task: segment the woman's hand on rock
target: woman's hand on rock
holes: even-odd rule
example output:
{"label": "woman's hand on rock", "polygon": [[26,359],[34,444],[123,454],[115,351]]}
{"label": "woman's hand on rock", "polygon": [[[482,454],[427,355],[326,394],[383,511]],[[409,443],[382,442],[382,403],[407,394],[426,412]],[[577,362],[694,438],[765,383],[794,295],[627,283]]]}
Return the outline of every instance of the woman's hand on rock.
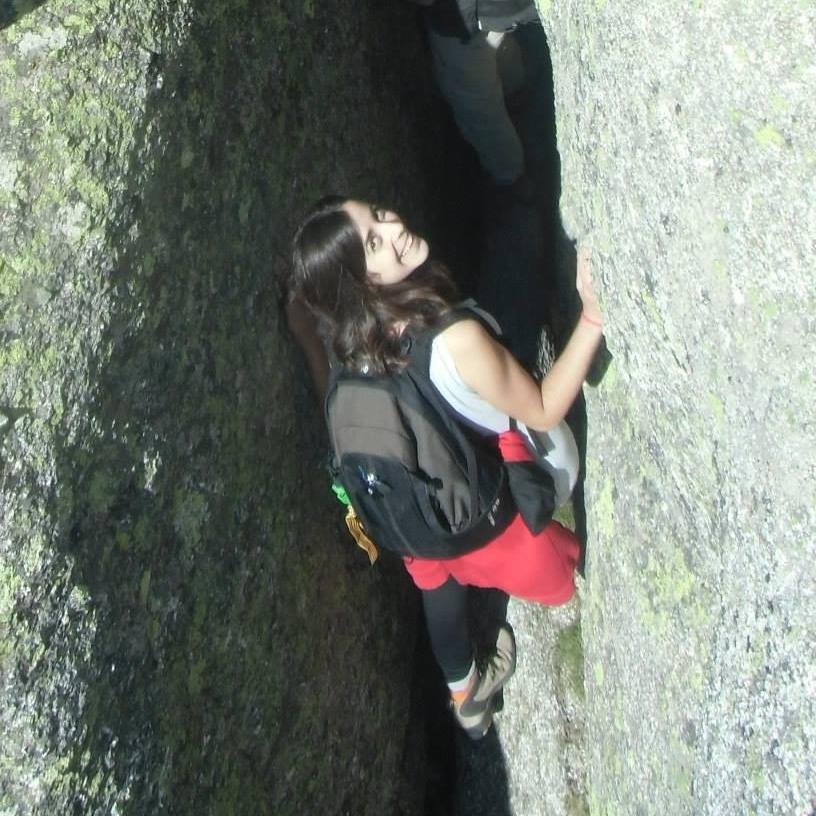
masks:
{"label": "woman's hand on rock", "polygon": [[591,324],[602,325],[603,317],[592,280],[591,271],[591,251],[587,245],[579,245],[577,252],[576,279],[576,288],[583,307],[583,317]]}

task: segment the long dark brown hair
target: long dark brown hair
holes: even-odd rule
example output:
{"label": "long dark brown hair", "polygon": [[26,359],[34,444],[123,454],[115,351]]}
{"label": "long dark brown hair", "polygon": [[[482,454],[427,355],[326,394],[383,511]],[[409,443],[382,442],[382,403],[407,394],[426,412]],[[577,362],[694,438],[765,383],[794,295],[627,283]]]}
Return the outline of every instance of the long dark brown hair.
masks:
{"label": "long dark brown hair", "polygon": [[379,373],[401,368],[405,362],[405,342],[395,327],[404,323],[408,332],[431,325],[450,309],[457,297],[456,289],[446,268],[439,262],[427,260],[402,281],[388,285],[374,284],[368,277],[363,243],[351,218],[341,206],[350,199],[340,196],[330,196],[320,200],[305,217],[293,237],[292,295],[300,297],[319,318],[340,363],[353,371]]}

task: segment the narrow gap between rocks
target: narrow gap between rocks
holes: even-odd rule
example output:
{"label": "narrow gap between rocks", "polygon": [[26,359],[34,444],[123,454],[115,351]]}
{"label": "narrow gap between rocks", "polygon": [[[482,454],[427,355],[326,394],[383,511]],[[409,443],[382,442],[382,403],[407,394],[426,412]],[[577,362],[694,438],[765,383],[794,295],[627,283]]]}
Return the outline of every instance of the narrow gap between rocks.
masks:
{"label": "narrow gap between rocks", "polygon": [[[525,149],[526,170],[535,192],[530,203],[499,195],[486,180],[473,151],[455,133],[449,146],[465,157],[454,165],[456,176],[443,180],[462,193],[455,205],[458,214],[471,225],[464,246],[451,245],[450,236],[440,236],[443,257],[447,257],[465,295],[472,296],[499,320],[509,349],[531,369],[541,370],[543,333],[548,334],[556,353],[563,347],[581,307],[574,288],[575,248],[562,229],[558,207],[560,192],[560,163],[556,141],[552,67],[545,35],[541,26],[529,26],[516,32],[525,68],[525,85],[506,102]],[[506,752],[501,735],[502,714],[497,717],[497,724],[481,742],[472,743],[457,730],[449,713],[447,689],[430,651],[422,620],[414,680],[414,709],[425,713],[428,766],[425,803],[425,816],[514,816],[510,795]],[[568,792],[563,811],[569,815],[587,813],[581,760],[573,757],[583,754],[583,717],[569,710],[582,703],[583,675],[580,617],[576,599],[554,626],[556,632],[552,649],[556,703],[563,715],[564,752],[579,769],[567,768]],[[502,592],[471,589],[472,625],[477,646],[491,644],[497,624],[506,618],[508,599]],[[558,518],[575,530],[584,545],[586,537],[583,485],[586,444],[586,415],[583,398],[579,397],[568,418],[580,448],[582,467],[569,511]],[[536,687],[540,678],[517,676],[510,682]],[[589,379],[602,377],[603,351]],[[452,233],[453,241],[462,239],[461,234]],[[451,119],[447,128],[456,129]]]}

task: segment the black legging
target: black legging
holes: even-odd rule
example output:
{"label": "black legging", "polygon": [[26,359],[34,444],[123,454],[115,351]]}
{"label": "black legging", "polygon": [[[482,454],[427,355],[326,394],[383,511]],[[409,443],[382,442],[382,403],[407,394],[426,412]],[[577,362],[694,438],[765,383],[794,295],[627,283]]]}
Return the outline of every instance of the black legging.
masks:
{"label": "black legging", "polygon": [[450,578],[437,589],[422,591],[423,606],[432,650],[447,682],[451,683],[463,679],[467,676],[473,660],[473,652],[468,628],[467,611],[467,587]]}

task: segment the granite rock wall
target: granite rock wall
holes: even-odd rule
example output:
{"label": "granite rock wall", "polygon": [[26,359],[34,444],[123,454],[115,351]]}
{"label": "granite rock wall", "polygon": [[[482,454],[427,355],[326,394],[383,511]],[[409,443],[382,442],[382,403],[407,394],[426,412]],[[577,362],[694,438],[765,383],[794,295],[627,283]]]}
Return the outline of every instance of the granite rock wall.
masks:
{"label": "granite rock wall", "polygon": [[599,388],[587,390],[589,555],[583,604],[589,803],[594,816],[806,814],[816,793],[816,589],[812,576],[816,490],[813,375],[816,153],[811,124],[816,120],[816,8],[810,2],[614,2],[603,0],[542,1],[540,8],[553,56],[564,223],[569,234],[590,244],[607,319],[606,337],[614,360]]}

